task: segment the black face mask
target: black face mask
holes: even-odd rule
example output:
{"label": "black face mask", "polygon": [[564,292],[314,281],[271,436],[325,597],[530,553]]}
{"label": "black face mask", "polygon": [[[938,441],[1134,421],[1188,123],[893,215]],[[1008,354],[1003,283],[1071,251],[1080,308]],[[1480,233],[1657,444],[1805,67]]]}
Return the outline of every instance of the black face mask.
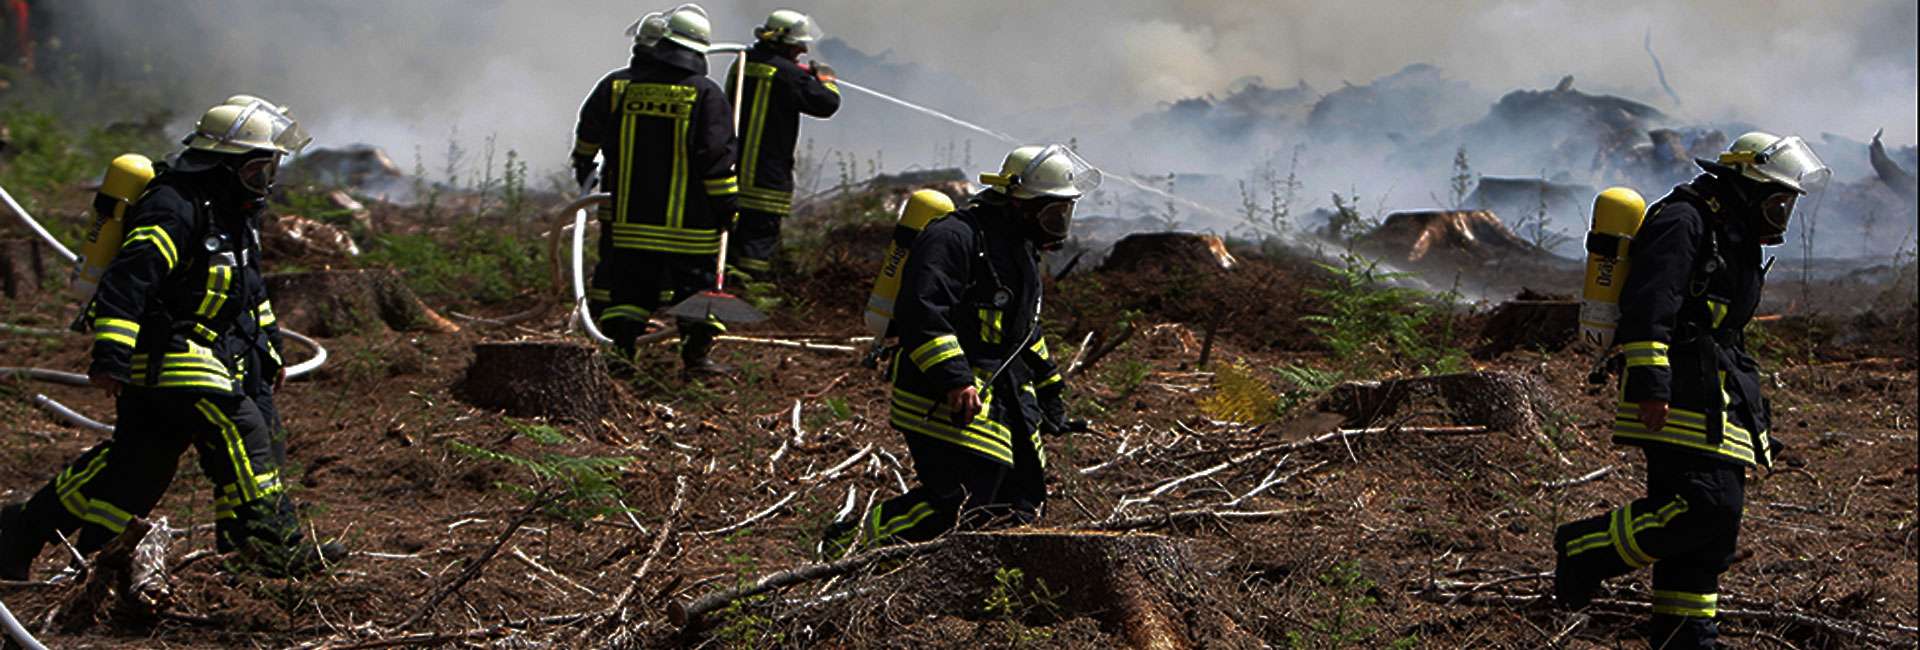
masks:
{"label": "black face mask", "polygon": [[1037,245],[1044,250],[1053,250],[1059,248],[1070,237],[1074,205],[1074,200],[1053,200],[1039,205],[1027,212],[1031,232],[1030,236]]}
{"label": "black face mask", "polygon": [[1776,245],[1784,241],[1784,235],[1788,228],[1791,216],[1799,196],[1796,192],[1777,192],[1764,198],[1758,203],[1757,220],[1755,224],[1756,234],[1763,243],[1769,245]]}
{"label": "black face mask", "polygon": [[238,164],[234,169],[236,179],[243,190],[258,197],[265,197],[271,192],[276,181],[279,161],[277,156],[264,156],[246,159]]}

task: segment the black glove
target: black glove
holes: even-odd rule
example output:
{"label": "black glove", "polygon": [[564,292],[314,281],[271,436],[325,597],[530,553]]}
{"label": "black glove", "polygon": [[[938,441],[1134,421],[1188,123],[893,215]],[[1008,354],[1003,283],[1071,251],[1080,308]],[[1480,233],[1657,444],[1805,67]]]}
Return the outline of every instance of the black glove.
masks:
{"label": "black glove", "polygon": [[1042,414],[1039,426],[1041,433],[1052,435],[1083,432],[1087,431],[1089,423],[1083,419],[1072,419],[1067,416],[1067,406],[1063,396],[1064,385],[1057,383],[1055,385],[1040,389],[1036,395]]}
{"label": "black glove", "polygon": [[716,219],[716,223],[718,230],[725,232],[730,231],[737,225],[738,217],[738,212],[728,212],[723,214],[720,218]]}
{"label": "black glove", "polygon": [[576,184],[580,186],[583,191],[593,189],[587,186],[598,167],[597,160],[591,156],[581,156],[575,155],[572,160]]}

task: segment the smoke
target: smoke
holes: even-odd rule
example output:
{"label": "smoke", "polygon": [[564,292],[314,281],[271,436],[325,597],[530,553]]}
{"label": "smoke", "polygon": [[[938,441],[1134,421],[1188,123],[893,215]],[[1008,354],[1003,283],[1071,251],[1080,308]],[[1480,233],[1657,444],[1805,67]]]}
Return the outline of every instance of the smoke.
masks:
{"label": "smoke", "polygon": [[[1882,127],[1891,146],[1916,140],[1916,3],[1911,0],[1817,3],[1777,0],[1676,3],[1636,0],[1595,3],[1531,0],[1412,3],[1391,0],[1246,2],[1242,0],[916,3],[822,0],[805,7],[827,32],[875,58],[842,70],[849,78],[1028,138],[1079,141],[1095,163],[1124,172],[1244,175],[1251,166],[1290,149],[1288,141],[1182,144],[1136,135],[1135,120],[1182,98],[1224,95],[1236,82],[1256,77],[1279,89],[1304,82],[1321,94],[1387,77],[1414,63],[1432,64],[1448,79],[1446,115],[1485,106],[1511,89],[1545,89],[1572,74],[1583,91],[1616,94],[1653,105],[1684,125],[1748,123],[1817,140],[1826,131],[1861,140]],[[323,146],[365,141],[388,148],[396,159],[441,171],[450,141],[476,152],[481,139],[494,136],[498,152],[515,149],[540,172],[564,165],[579,101],[604,72],[625,65],[629,44],[621,29],[652,6],[612,0],[411,0],[407,2],[191,0],[161,3],[79,0],[53,5],[66,55],[113,79],[144,80],[166,88],[183,128],[193,112],[234,92],[253,92],[293,106]],[[805,127],[822,151],[852,152],[894,169],[959,162],[955,143],[973,139],[972,166],[991,166],[1004,146],[868,98],[850,95],[839,118]],[[1312,197],[1349,189],[1422,203],[1445,184],[1452,145],[1438,145],[1441,164],[1408,181],[1406,169],[1380,164],[1387,151],[1339,148],[1308,154]],[[776,2],[709,3],[718,40],[743,41]],[[1684,106],[1673,106],[1660,87],[1641,43],[1648,33]],[[1536,169],[1489,169],[1485,173],[1532,174]]]}

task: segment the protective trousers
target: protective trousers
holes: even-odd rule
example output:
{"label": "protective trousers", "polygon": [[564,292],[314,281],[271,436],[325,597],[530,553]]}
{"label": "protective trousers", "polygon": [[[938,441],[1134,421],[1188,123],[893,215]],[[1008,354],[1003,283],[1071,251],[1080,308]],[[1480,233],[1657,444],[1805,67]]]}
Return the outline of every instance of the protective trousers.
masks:
{"label": "protective trousers", "polygon": [[[656,311],[669,308],[702,291],[714,287],[713,257],[673,254],[613,247],[603,236],[599,260],[594,270],[589,291],[589,312],[601,329],[629,359],[634,355],[634,340],[646,332],[648,321]],[[725,331],[719,322],[682,319],[678,324],[683,343],[682,356],[693,354],[704,357],[715,336]]]}
{"label": "protective trousers", "polygon": [[1043,463],[1035,431],[1016,413],[1008,418],[1007,409],[1018,410],[1017,399],[994,402],[992,418],[1012,431],[1013,439],[1027,444],[1013,444],[1014,462],[1009,466],[960,446],[926,436],[909,434],[905,436],[913,461],[918,485],[904,494],[885,501],[869,514],[862,531],[869,544],[928,541],[952,529],[981,529],[1020,525],[1036,521],[1046,498]]}
{"label": "protective trousers", "polygon": [[77,528],[80,532],[74,546],[84,553],[93,553],[123,531],[131,517],[147,517],[173,481],[180,457],[190,444],[196,449],[201,469],[214,485],[217,546],[221,552],[233,551],[250,539],[289,548],[301,538],[290,502],[281,483],[273,426],[251,398],[241,395],[225,395],[125,386],[118,399],[118,419],[113,437],[85,452],[31,498],[24,514],[50,539],[55,529],[70,537]]}
{"label": "protective trousers", "polygon": [[781,225],[784,216],[776,213],[742,208],[740,212],[737,224],[732,231],[729,242],[728,271],[730,277],[742,282],[767,282],[771,280],[772,262],[778,250]]}
{"label": "protective trousers", "polygon": [[1652,565],[1655,611],[1649,638],[1652,648],[1673,649],[1714,648],[1718,633],[1716,621],[1719,576],[1729,568],[1734,558],[1744,502],[1744,466],[1677,451],[1647,450],[1648,495],[1602,515],[1564,525],[1556,531],[1555,546],[1561,574],[1597,586],[1600,581]]}

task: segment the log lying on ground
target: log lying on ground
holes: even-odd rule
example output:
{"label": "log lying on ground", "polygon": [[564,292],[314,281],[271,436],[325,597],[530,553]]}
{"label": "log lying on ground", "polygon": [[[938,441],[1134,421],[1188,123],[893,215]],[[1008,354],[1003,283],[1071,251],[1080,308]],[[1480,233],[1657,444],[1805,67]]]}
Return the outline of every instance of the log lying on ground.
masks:
{"label": "log lying on ground", "polygon": [[456,396],[482,408],[498,409],[517,417],[544,417],[581,422],[594,422],[610,413],[615,389],[608,378],[607,369],[598,349],[588,345],[566,341],[520,341],[476,343],[474,360],[463,379],[455,386]]}
{"label": "log lying on ground", "polygon": [[160,614],[172,601],[173,586],[167,571],[167,554],[177,532],[169,528],[164,519],[152,521],[136,518],[131,520],[124,531],[94,557],[87,579],[61,606],[56,621],[62,631],[70,634],[80,632],[101,623],[124,629],[146,627],[159,620]]}
{"label": "log lying on ground", "polygon": [[1510,372],[1495,371],[1461,373],[1382,381],[1348,382],[1335,387],[1323,400],[1319,409],[1347,417],[1347,426],[1372,426],[1421,413],[1425,409],[1438,408],[1453,424],[1478,425],[1523,435],[1538,435],[1540,431],[1540,412],[1547,398],[1544,390],[1530,377]]}
{"label": "log lying on ground", "polygon": [[331,337],[371,331],[382,326],[397,330],[418,330],[455,333],[460,328],[428,308],[403,282],[398,272],[386,269],[358,269],[276,274],[267,276],[266,283],[278,318],[282,326],[321,337]]}
{"label": "log lying on ground", "polygon": [[[1257,641],[1223,612],[1216,591],[1196,564],[1188,540],[1158,535],[1049,530],[958,534],[922,545],[883,549],[850,559],[872,565],[912,555],[916,558],[896,570],[861,578],[854,594],[821,607],[817,619],[855,626],[936,616],[978,619],[994,596],[1044,600],[1049,606],[1031,608],[1021,619],[1025,625],[1045,626],[1078,618],[1091,618],[1120,643],[1133,648],[1259,647]],[[746,595],[722,591],[676,609],[676,620],[700,625],[702,616]],[[814,579],[860,570],[841,562],[777,573]],[[858,636],[858,629],[837,630]]]}

